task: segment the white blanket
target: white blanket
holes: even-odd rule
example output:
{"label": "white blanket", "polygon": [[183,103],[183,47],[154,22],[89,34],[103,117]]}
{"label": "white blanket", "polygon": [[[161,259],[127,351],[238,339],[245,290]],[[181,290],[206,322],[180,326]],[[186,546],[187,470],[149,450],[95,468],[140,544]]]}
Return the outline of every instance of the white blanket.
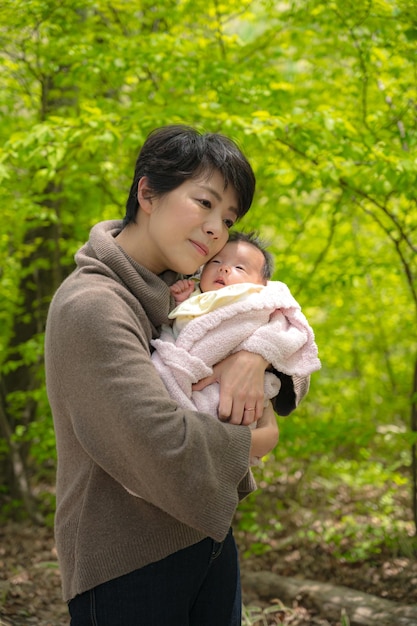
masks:
{"label": "white blanket", "polygon": [[[232,353],[242,350],[258,353],[280,373],[305,377],[321,368],[313,332],[298,304],[284,283],[272,281],[259,292],[250,294],[243,300],[222,306],[191,320],[183,329],[175,341],[171,327],[164,327],[159,339],[151,341],[155,350],[152,359],[171,396],[183,407],[217,416],[217,408],[219,399],[217,382],[198,392],[192,390],[192,385],[212,373],[212,367]],[[265,373],[265,396],[268,400],[278,394],[280,382],[273,374]]]}

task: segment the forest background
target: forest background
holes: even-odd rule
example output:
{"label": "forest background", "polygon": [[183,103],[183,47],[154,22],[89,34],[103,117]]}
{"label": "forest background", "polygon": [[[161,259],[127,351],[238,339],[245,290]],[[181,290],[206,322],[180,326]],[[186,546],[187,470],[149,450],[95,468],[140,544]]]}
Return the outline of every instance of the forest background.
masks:
{"label": "forest background", "polygon": [[[0,404],[0,498],[2,519],[25,516],[50,525],[54,507],[53,484],[55,464],[54,430],[44,388],[43,339],[48,304],[56,288],[74,266],[73,256],[97,221],[122,217],[138,150],[150,129],[169,123],[186,123],[208,131],[220,131],[236,140],[250,159],[258,178],[255,204],[241,226],[257,229],[270,243],[277,264],[274,278],[287,282],[314,328],[323,369],[313,376],[310,394],[293,415],[280,419],[281,441],[274,454],[256,471],[269,503],[260,507],[256,496],[244,502],[237,517],[238,528],[251,532],[250,552],[267,550],[271,542],[262,516],[268,508],[268,530],[283,531],[283,511],[308,501],[296,532],[309,541],[324,540],[340,558],[355,560],[375,554],[388,544],[395,551],[413,550],[416,521],[417,364],[416,195],[417,92],[416,87],[417,6],[414,0],[253,0],[163,0],[3,0],[0,7]],[[349,514],[340,508],[340,493],[349,503]]]}

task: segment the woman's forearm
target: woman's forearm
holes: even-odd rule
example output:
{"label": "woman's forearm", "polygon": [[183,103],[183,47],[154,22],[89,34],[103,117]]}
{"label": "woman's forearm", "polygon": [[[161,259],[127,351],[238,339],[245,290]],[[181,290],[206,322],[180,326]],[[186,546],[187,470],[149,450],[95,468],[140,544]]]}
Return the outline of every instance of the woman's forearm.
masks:
{"label": "woman's forearm", "polygon": [[251,431],[252,437],[251,451],[250,453],[251,457],[261,458],[267,454],[277,445],[279,438],[279,429],[275,414],[270,401],[268,405],[265,409],[262,418],[257,423],[257,427]]}

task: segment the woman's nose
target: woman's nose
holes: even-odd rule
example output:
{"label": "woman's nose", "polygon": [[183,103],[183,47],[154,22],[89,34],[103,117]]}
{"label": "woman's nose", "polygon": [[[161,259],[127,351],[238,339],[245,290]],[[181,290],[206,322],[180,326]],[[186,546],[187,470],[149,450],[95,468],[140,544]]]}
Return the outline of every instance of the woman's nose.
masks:
{"label": "woman's nose", "polygon": [[206,234],[211,236],[215,239],[218,239],[221,235],[223,231],[223,221],[221,218],[217,219],[214,215],[211,220],[205,223],[204,228]]}

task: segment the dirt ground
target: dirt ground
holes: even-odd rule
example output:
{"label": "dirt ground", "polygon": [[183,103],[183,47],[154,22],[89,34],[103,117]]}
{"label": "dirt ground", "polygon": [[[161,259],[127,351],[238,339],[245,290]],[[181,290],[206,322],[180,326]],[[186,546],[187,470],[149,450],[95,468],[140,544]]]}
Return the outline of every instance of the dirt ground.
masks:
{"label": "dirt ground", "polygon": [[[262,476],[272,476],[268,482],[258,481],[260,489],[250,498],[243,501],[236,514],[235,535],[239,549],[242,572],[271,572],[280,576],[343,586],[403,605],[417,605],[417,576],[416,539],[413,532],[407,484],[391,486],[380,481],[379,486],[368,483],[348,488],[344,484],[315,479],[303,482],[293,480],[291,476],[276,478],[277,469],[265,467]],[[36,525],[26,521],[10,521],[0,521],[0,626],[69,626],[67,607],[61,597],[60,575],[52,528]],[[299,596],[288,606],[278,597],[261,600],[253,589],[243,587],[243,626],[349,626],[349,622],[340,616],[337,621],[327,621],[325,609],[314,603],[314,610],[303,605]],[[383,504],[387,501],[391,504],[388,515]],[[46,492],[53,498],[52,487],[47,486]],[[398,534],[399,522],[403,531]]]}
{"label": "dirt ground", "polygon": [[[0,527],[0,626],[63,626],[69,623],[66,607],[61,598],[60,578],[53,536],[50,528],[34,526],[27,522],[9,522]],[[417,563],[415,559],[383,554],[369,561],[353,563],[344,563],[332,556],[325,546],[293,545],[289,542],[284,548],[274,548],[266,554],[242,559],[242,568],[271,571],[284,576],[294,576],[346,586],[405,604],[417,604]],[[305,607],[295,604],[291,607],[285,606],[275,597],[269,604],[261,602],[249,591],[244,599],[244,625],[251,626],[287,624],[293,626],[338,626],[338,622],[328,622],[323,616],[309,612]],[[237,536],[242,554],[253,538],[240,531]]]}

